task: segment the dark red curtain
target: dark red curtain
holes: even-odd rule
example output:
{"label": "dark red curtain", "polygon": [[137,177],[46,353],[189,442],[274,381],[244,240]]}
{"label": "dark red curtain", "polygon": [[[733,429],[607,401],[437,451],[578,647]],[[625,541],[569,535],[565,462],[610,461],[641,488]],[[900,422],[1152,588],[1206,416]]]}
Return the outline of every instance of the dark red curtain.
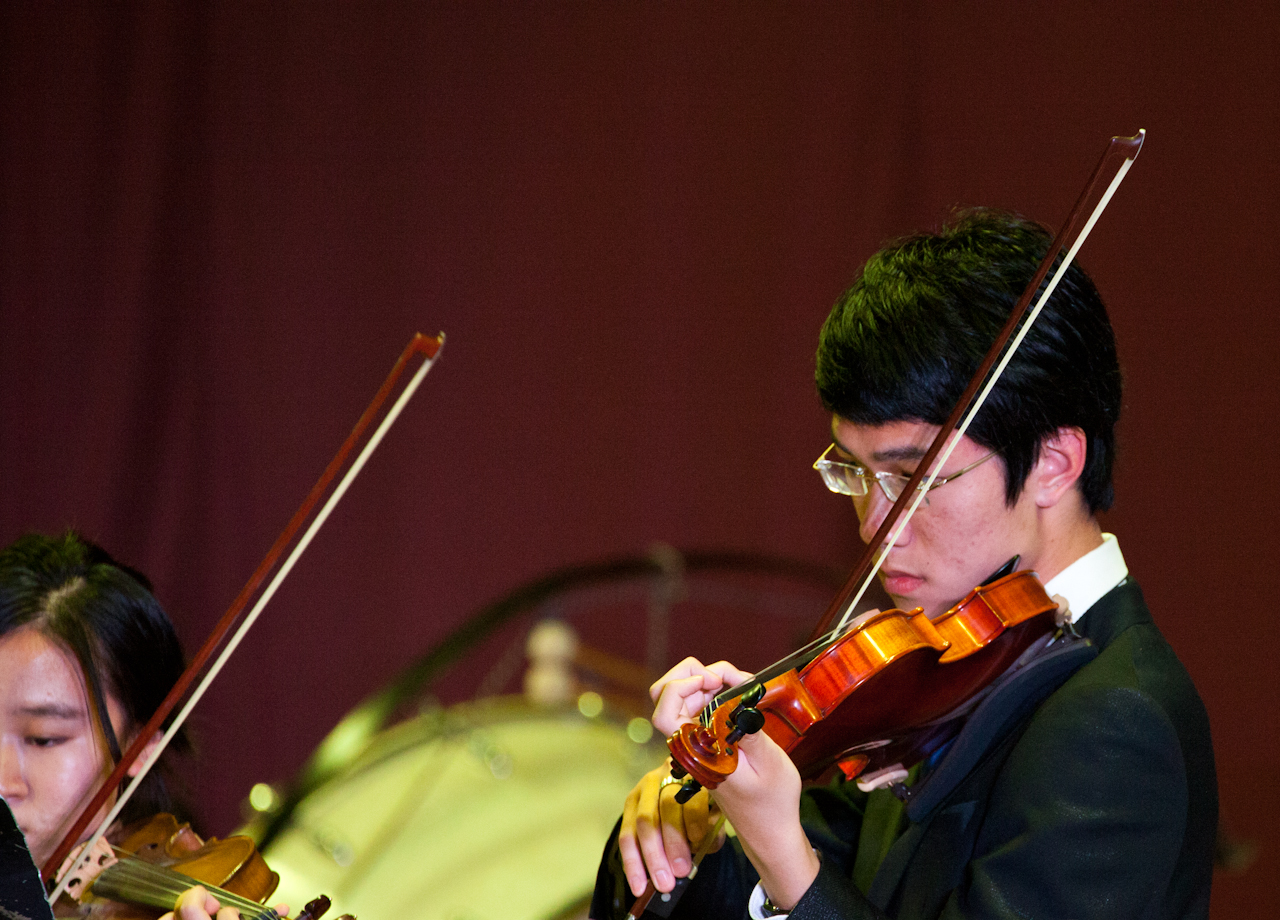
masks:
{"label": "dark red curtain", "polygon": [[[1268,632],[1276,538],[1276,278],[1277,10],[1273,4],[846,4],[29,4],[0,6],[0,539],[76,526],[150,574],[190,646],[200,640],[256,564],[413,331],[447,331],[450,343],[424,389],[200,712],[203,756],[193,782],[208,825],[225,833],[252,781],[287,778],[339,715],[485,602],[555,565],[640,550],[652,542],[770,552],[839,565],[856,553],[852,510],[825,492],[808,466],[828,441],[810,378],[817,327],[862,260],[888,237],[938,223],[952,205],[993,204],[1059,223],[1110,135],[1149,129],[1146,150],[1082,255],[1113,310],[1128,380],[1116,509],[1107,516],[1165,631],[1201,687],[1213,720],[1226,827],[1261,850],[1249,873],[1219,879],[1214,916],[1260,915],[1278,871],[1278,682]],[[681,652],[715,656],[720,623],[681,624]],[[617,651],[639,654],[644,636],[614,628]]]}

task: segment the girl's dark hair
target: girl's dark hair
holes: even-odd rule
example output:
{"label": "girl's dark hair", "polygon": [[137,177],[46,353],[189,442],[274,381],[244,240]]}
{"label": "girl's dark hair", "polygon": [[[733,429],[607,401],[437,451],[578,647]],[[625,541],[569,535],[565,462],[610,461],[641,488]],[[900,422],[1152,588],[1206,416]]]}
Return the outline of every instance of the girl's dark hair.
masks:
{"label": "girl's dark hair", "polygon": [[[56,537],[28,534],[0,551],[0,637],[28,624],[72,652],[81,666],[90,699],[114,760],[120,758],[119,744],[106,713],[105,699],[108,694],[122,705],[127,719],[126,731],[132,734],[145,725],[184,670],[184,657],[171,621],[152,594],[150,583],[141,573],[117,562],[104,549],[72,532]],[[125,821],[174,808],[164,775],[153,769],[121,814]],[[172,741],[170,749],[186,750],[190,743],[181,731]]]}
{"label": "girl's dark hair", "polygon": [[[961,212],[937,234],[921,234],[896,242],[871,258],[852,287],[840,297],[823,326],[817,356],[816,385],[825,409],[856,424],[875,425],[907,419],[942,425],[1048,249],[1052,237],[1041,227],[1011,214],[986,209]],[[1072,264],[968,431],[975,442],[1001,454],[1007,469],[1006,501],[1013,505],[1037,459],[1043,439],[1062,427],[1079,427],[1086,434],[1088,454],[1079,487],[1091,513],[1109,508],[1114,497],[1111,477],[1122,388],[1113,332],[1104,306],[1091,280],[1078,265]]]}

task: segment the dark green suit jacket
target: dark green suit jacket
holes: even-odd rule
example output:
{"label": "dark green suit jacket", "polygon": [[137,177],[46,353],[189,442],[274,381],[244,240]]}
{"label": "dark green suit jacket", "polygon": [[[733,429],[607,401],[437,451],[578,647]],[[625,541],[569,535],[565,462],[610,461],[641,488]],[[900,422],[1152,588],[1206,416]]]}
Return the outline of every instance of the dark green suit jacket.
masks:
{"label": "dark green suit jacket", "polygon": [[[1081,631],[1100,651],[1036,708],[1024,713],[1005,705],[1003,718],[968,725],[907,806],[907,829],[892,846],[865,896],[851,881],[867,798],[850,782],[809,790],[802,796],[801,821],[823,860],[818,878],[790,915],[793,920],[860,918],[1174,918],[1207,917],[1217,816],[1217,792],[1207,713],[1187,674],[1150,618],[1138,586],[1130,580],[1107,594],[1080,620]],[[757,875],[735,843],[707,859],[672,913],[675,917],[742,918]],[[623,916],[630,899],[620,894],[616,846],[611,842],[601,869],[591,916]]]}

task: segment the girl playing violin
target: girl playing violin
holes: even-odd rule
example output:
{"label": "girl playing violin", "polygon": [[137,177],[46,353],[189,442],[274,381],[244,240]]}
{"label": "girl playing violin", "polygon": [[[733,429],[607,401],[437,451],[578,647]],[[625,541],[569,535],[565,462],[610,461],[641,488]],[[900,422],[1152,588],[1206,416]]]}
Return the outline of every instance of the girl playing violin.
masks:
{"label": "girl playing violin", "polygon": [[[1100,652],[1039,704],[994,697],[1008,717],[967,722],[956,739],[925,763],[911,784],[865,794],[851,781],[805,790],[788,756],[763,732],[740,740],[738,768],[713,793],[737,837],[705,860],[669,916],[751,918],[1207,917],[1217,810],[1216,785],[1206,712],[1188,676],[1153,622],[1113,537],[1102,533],[1096,515],[1112,502],[1111,470],[1122,391],[1113,334],[1102,302],[1087,274],[1073,265],[889,555],[879,576],[898,607],[940,615],[1014,555],[1069,604],[1069,618]],[[910,237],[873,256],[823,326],[817,357],[817,389],[832,418],[831,444],[815,465],[830,490],[851,497],[864,540],[871,539],[1048,249],[1048,233],[1011,215],[981,210],[963,215],[939,233]],[[590,916],[621,918],[649,879],[664,893],[690,872],[690,844],[709,832],[706,792],[680,806],[665,766],[647,775],[628,796],[616,838],[606,849]],[[698,714],[717,692],[750,676],[724,661],[709,666],[688,658],[654,684],[655,725],[668,734]]]}
{"label": "girl playing violin", "polygon": [[[145,724],[184,670],[183,656],[174,628],[152,593],[148,579],[72,532],[56,538],[28,534],[0,551],[0,796],[8,805],[37,865],[48,858],[141,726]],[[122,824],[174,808],[164,773],[153,769],[120,816]],[[183,920],[205,920],[220,907],[201,887],[186,891],[178,905]],[[235,911],[227,907],[218,920],[234,920]],[[185,748],[186,738],[179,734],[175,742]]]}

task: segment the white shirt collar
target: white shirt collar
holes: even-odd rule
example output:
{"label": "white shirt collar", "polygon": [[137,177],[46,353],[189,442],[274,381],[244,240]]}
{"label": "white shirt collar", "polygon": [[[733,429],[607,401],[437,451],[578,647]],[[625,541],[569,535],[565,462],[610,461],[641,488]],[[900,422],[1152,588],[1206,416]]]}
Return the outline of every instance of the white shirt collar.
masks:
{"label": "white shirt collar", "polygon": [[1102,533],[1103,543],[1074,562],[1044,585],[1048,596],[1060,595],[1066,599],[1069,605],[1072,622],[1076,622],[1103,596],[1127,578],[1128,570],[1114,534]]}

